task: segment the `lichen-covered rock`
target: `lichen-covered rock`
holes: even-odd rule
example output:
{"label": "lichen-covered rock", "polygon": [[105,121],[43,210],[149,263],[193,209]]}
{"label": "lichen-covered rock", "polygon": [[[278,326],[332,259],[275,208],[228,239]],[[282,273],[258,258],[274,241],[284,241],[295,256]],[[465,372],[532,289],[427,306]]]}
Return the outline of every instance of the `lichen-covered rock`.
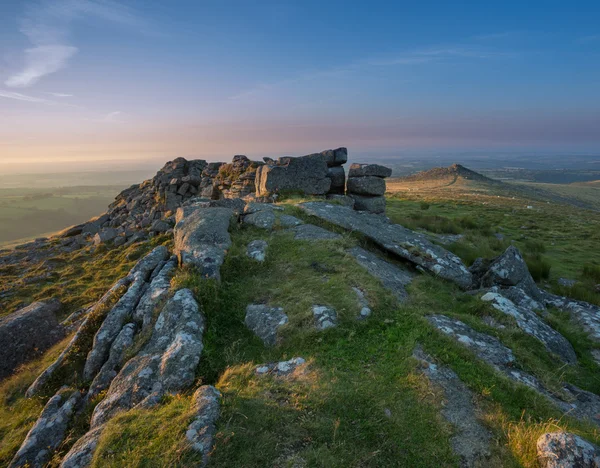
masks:
{"label": "lichen-covered rock", "polygon": [[355,202],[355,200],[351,197],[346,195],[338,194],[329,194],[325,197],[329,202],[337,204],[351,208],[354,208]]}
{"label": "lichen-covered rock", "polygon": [[432,358],[417,347],[412,356],[420,361],[422,371],[431,382],[442,390],[445,399],[442,410],[442,415],[454,427],[455,431],[451,438],[450,443],[454,453],[459,456],[463,467],[486,466],[486,461],[490,454],[490,444],[492,437],[489,431],[479,420],[477,416],[477,410],[472,393],[451,369],[435,364]]}
{"label": "lichen-covered rock", "polygon": [[443,278],[453,282],[465,289],[471,288],[472,276],[459,257],[439,246],[434,245],[423,236],[399,225],[390,223],[386,218],[369,213],[355,211],[346,207],[320,202],[308,202],[297,205],[309,214],[348,230],[359,232],[386,250],[407,260]]}
{"label": "lichen-covered rock", "polygon": [[369,302],[366,297],[363,291],[356,287],[352,287],[353,290],[357,297],[357,301],[359,305],[360,309],[358,317],[359,320],[363,320],[370,316],[372,312],[371,308],[369,306]]}
{"label": "lichen-covered rock", "polygon": [[99,245],[115,239],[118,235],[118,231],[113,228],[106,228],[95,234],[94,239],[94,244]]}
{"label": "lichen-covered rock", "polygon": [[332,328],[337,326],[338,321],[337,316],[337,312],[331,307],[323,305],[313,305],[312,310],[314,316],[315,322],[315,327],[319,330],[324,330],[328,328]]}
{"label": "lichen-covered rock", "polygon": [[203,277],[220,280],[220,268],[223,263],[226,252],[231,247],[231,238],[228,231],[233,213],[232,209],[215,207],[211,208],[204,208],[192,204],[178,209],[176,214],[175,239],[175,252],[181,264],[195,266]]}
{"label": "lichen-covered rock", "polygon": [[384,196],[369,196],[361,195],[353,193],[348,193],[347,196],[351,198],[354,202],[352,206],[355,210],[360,211],[365,211],[371,213],[377,214],[381,214],[385,213],[386,201]]}
{"label": "lichen-covered rock", "polygon": [[279,219],[279,222],[280,226],[285,227],[290,227],[297,226],[303,224],[304,224],[304,222],[298,218],[288,215],[280,215],[278,219]]}
{"label": "lichen-covered rock", "polygon": [[354,194],[372,196],[383,196],[386,190],[386,184],[384,179],[372,176],[368,176],[364,177],[350,177],[347,182],[347,190],[349,194]]}
{"label": "lichen-covered rock", "polygon": [[360,247],[353,247],[347,251],[371,275],[380,280],[383,286],[391,292],[397,298],[399,302],[404,302],[408,297],[406,290],[406,286],[412,281],[414,274],[403,268],[384,260],[375,254],[368,251]]}
{"label": "lichen-covered rock", "polygon": [[341,235],[327,230],[318,226],[311,224],[301,224],[287,230],[287,232],[294,232],[294,240],[331,240],[340,239]]}
{"label": "lichen-covered rock", "polygon": [[271,307],[265,304],[249,304],[246,309],[245,324],[253,333],[261,339],[266,346],[274,346],[277,342],[277,335],[278,329],[288,323],[288,318],[280,307]]}
{"label": "lichen-covered rock", "polygon": [[492,260],[486,272],[481,279],[481,285],[484,287],[490,287],[494,286],[507,287],[515,286],[523,290],[531,297],[535,299],[539,298],[539,294],[538,289],[534,281],[522,256],[516,247],[511,245],[507,249],[503,254]]}
{"label": "lichen-covered rock", "polygon": [[315,154],[296,158],[290,157],[279,158],[276,162],[264,165],[258,168],[255,182],[256,186],[256,197],[263,197],[282,192],[299,192],[308,195],[323,195],[329,192],[331,185],[331,179],[327,176],[328,172],[327,159],[323,154]]}
{"label": "lichen-covered rock", "polygon": [[275,212],[271,209],[264,209],[262,210],[253,212],[244,216],[243,221],[246,224],[252,225],[260,228],[268,230],[272,230],[276,220]]}
{"label": "lichen-covered rock", "polygon": [[390,177],[392,173],[392,169],[386,167],[381,165],[375,164],[352,164],[350,167],[348,177],[365,177],[372,176],[376,177],[385,178]]}
{"label": "lichen-covered rock", "polygon": [[259,262],[264,262],[266,257],[266,250],[268,245],[266,241],[262,240],[254,240],[249,243],[247,247],[247,256]]}
{"label": "lichen-covered rock", "polygon": [[44,467],[52,456],[54,451],[60,446],[64,439],[65,434],[81,396],[79,392],[64,388],[48,401],[36,422],[27,435],[23,443],[9,465],[10,468],[24,467],[39,468]]}
{"label": "lichen-covered rock", "polygon": [[513,317],[516,321],[517,325],[526,333],[536,338],[543,343],[546,348],[557,355],[566,363],[573,364],[577,363],[577,357],[573,348],[567,339],[547,324],[531,309],[527,307],[518,307],[510,300],[493,289],[481,297],[482,300],[491,303],[494,308],[499,311]]}
{"label": "lichen-covered rock", "polygon": [[214,445],[216,430],[216,422],[220,414],[220,404],[221,394],[214,386],[205,385],[198,388],[192,398],[192,411],[195,415],[193,420],[188,427],[186,433],[186,439],[190,445],[191,449],[201,455],[202,459],[200,466],[203,467],[207,465],[209,457]]}
{"label": "lichen-covered rock", "polygon": [[257,366],[255,370],[256,374],[261,375],[270,375],[276,377],[282,377],[287,376],[296,371],[298,368],[306,363],[306,360],[300,357],[296,357],[289,360],[264,364]]}
{"label": "lichen-covered rock", "polygon": [[205,327],[205,321],[198,304],[189,289],[181,289],[167,301],[156,322],[151,339],[138,354],[127,362],[112,382],[105,398],[96,407],[91,418],[91,427],[93,428],[104,423],[120,412],[139,406],[148,407],[157,404],[164,394],[176,392],[193,384],[195,372],[203,348],[202,339]]}
{"label": "lichen-covered rock", "polygon": [[327,172],[327,176],[331,181],[331,185],[329,191],[330,194],[344,194],[346,184],[345,169],[341,166],[334,167],[329,167]]}
{"label": "lichen-covered rock", "polygon": [[101,425],[89,431],[74,444],[70,450],[61,461],[60,468],[86,468],[90,466],[101,435],[105,425]]}
{"label": "lichen-covered rock", "polygon": [[59,341],[65,336],[65,329],[58,321],[56,315],[62,307],[58,300],[49,300],[42,302],[36,302],[7,316],[0,318],[0,380],[11,375],[18,366],[38,356]]}
{"label": "lichen-covered rock", "polygon": [[561,432],[545,433],[537,439],[537,450],[538,462],[542,468],[600,468],[600,447],[592,444],[583,439],[579,436],[571,433]]}

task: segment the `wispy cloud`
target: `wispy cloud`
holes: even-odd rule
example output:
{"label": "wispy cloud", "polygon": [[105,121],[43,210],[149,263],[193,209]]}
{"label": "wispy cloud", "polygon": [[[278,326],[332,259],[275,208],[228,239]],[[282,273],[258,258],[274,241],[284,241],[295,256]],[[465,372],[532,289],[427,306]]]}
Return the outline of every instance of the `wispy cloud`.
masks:
{"label": "wispy cloud", "polygon": [[45,93],[54,97],[61,98],[65,98],[72,97],[75,95],[71,94],[64,93],[50,92]]}
{"label": "wispy cloud", "polygon": [[42,77],[60,70],[65,67],[70,59],[78,52],[78,48],[72,44],[69,39],[70,30],[74,21],[89,16],[124,25],[139,28],[144,24],[129,8],[111,0],[42,0],[29,5],[20,21],[20,30],[29,40],[32,46],[24,51],[24,64],[20,70],[8,77],[4,84],[9,87],[28,87],[39,81]]}
{"label": "wispy cloud", "polygon": [[229,97],[229,99],[237,101],[257,96],[267,91],[280,87],[297,83],[326,78],[364,70],[369,70],[376,67],[416,66],[448,61],[453,59],[482,60],[497,58],[510,58],[516,56],[515,53],[488,48],[475,45],[465,46],[444,46],[425,48],[402,52],[398,54],[379,57],[370,57],[340,66],[323,70],[301,73],[294,77],[268,83],[261,83],[252,88]]}
{"label": "wispy cloud", "polygon": [[113,111],[103,116],[101,120],[105,122],[121,122],[123,121],[119,118],[123,115],[121,111]]}
{"label": "wispy cloud", "polygon": [[37,103],[54,106],[59,106],[77,108],[81,108],[75,105],[57,101],[34,96],[27,94],[5,90],[0,89],[0,98],[12,99],[15,100],[33,103]]}

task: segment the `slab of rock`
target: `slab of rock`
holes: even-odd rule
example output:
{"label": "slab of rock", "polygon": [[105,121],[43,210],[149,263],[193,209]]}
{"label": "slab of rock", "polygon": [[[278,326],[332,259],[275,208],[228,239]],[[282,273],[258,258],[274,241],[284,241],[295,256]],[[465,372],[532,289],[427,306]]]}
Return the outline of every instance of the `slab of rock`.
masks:
{"label": "slab of rock", "polygon": [[331,180],[331,186],[329,190],[329,194],[344,194],[346,183],[345,173],[344,168],[340,166],[334,167],[328,167],[327,177]]}
{"label": "slab of rock", "polygon": [[259,375],[271,375],[277,377],[281,377],[286,376],[292,373],[299,367],[305,364],[306,360],[300,357],[296,357],[289,360],[272,363],[263,364],[256,367],[255,372]]}
{"label": "slab of rock", "polygon": [[266,241],[262,240],[254,240],[249,243],[247,247],[247,253],[246,251],[247,256],[259,262],[264,262],[266,257],[266,251],[268,245]]}
{"label": "slab of rock", "polygon": [[175,251],[181,265],[191,265],[197,268],[204,278],[220,280],[220,268],[223,263],[226,252],[231,247],[231,238],[228,231],[233,212],[231,209],[218,207],[204,208],[194,205],[178,208],[176,215],[176,225],[174,230],[175,238]]}
{"label": "slab of rock", "polygon": [[485,460],[490,457],[490,443],[492,439],[490,431],[482,424],[477,416],[478,412],[471,392],[451,369],[436,365],[431,358],[418,347],[412,355],[421,362],[423,372],[428,379],[442,390],[445,399],[442,411],[444,418],[454,427],[455,431],[450,441],[453,452],[460,457],[462,467],[486,466]]}
{"label": "slab of rock", "polygon": [[350,167],[348,177],[363,177],[372,176],[376,177],[385,178],[390,177],[392,173],[392,169],[386,167],[381,165],[375,164],[352,164]]}
{"label": "slab of rock", "polygon": [[320,153],[320,154],[324,155],[327,163],[328,167],[334,167],[343,165],[347,162],[348,156],[347,148],[341,147],[336,149],[330,150],[326,150]]}
{"label": "slab of rock", "polygon": [[582,327],[589,335],[590,339],[596,342],[600,342],[600,307],[596,305],[581,301],[575,300],[570,298],[559,296],[543,291],[543,301],[546,306],[551,306],[570,313],[572,319]]}
{"label": "slab of rock", "polygon": [[352,193],[348,193],[348,197],[354,199],[353,208],[358,211],[365,211],[371,213],[377,214],[381,214],[385,213],[386,203],[385,197],[381,196],[366,196]]}
{"label": "slab of rock", "polygon": [[268,230],[272,230],[275,223],[276,219],[275,213],[271,210],[262,210],[255,212],[251,213],[244,216],[243,221],[246,224],[252,225],[260,228]]}
{"label": "slab of rock", "polygon": [[367,318],[367,317],[371,315],[372,311],[369,306],[369,302],[366,297],[363,291],[356,287],[352,287],[353,291],[355,292],[360,309],[359,316],[357,317],[359,320],[363,320]]}
{"label": "slab of rock", "polygon": [[282,192],[299,192],[308,195],[323,195],[329,192],[331,185],[331,179],[327,177],[327,160],[324,154],[315,154],[296,158],[290,157],[285,157],[264,165],[257,169],[255,183],[257,197],[263,197]]}
{"label": "slab of rock", "polygon": [[386,190],[386,184],[384,179],[372,176],[367,176],[365,177],[349,177],[347,184],[347,191],[353,194],[373,196],[383,196]]}
{"label": "slab of rock", "polygon": [[392,224],[385,217],[363,212],[358,212],[342,206],[319,202],[309,202],[298,205],[309,214],[348,230],[359,232],[386,250],[403,258],[443,278],[453,282],[465,289],[469,289],[472,284],[472,275],[462,262],[459,257],[444,249],[429,242],[426,237],[396,224]]}
{"label": "slab of rock", "polygon": [[24,467],[43,468],[51,458],[55,450],[62,444],[67,429],[81,396],[79,392],[63,388],[48,401],[36,422],[27,435],[23,443],[9,465],[10,468]]}
{"label": "slab of rock", "polygon": [[340,239],[341,235],[327,230],[318,226],[310,224],[302,224],[290,229],[286,230],[286,232],[294,232],[294,240],[331,240]]}
{"label": "slab of rock", "polygon": [[0,318],[0,379],[7,377],[13,373],[20,365],[38,356],[65,337],[65,329],[57,320],[56,313],[60,311],[62,307],[58,300],[50,300],[43,302],[36,302],[7,316]]}
{"label": "slab of rock", "polygon": [[92,348],[88,354],[84,368],[83,375],[84,379],[90,381],[94,379],[96,375],[107,360],[112,344],[124,326],[133,316],[135,310],[149,286],[148,282],[155,269],[163,266],[169,255],[165,246],[156,247],[145,259],[143,263],[136,266],[129,275],[132,279],[128,289],[106,316],[95,335]]}
{"label": "slab of rock", "polygon": [[313,305],[312,308],[313,313],[317,330],[324,330],[330,328],[336,327],[338,322],[337,318],[337,314],[335,310],[331,307],[323,305]]}
{"label": "slab of rock", "polygon": [[336,204],[349,207],[350,208],[354,208],[354,206],[355,202],[353,198],[349,196],[338,194],[328,194],[326,197],[327,200]]}
{"label": "slab of rock", "polygon": [[279,224],[284,227],[291,227],[300,225],[305,223],[303,221],[293,216],[289,215],[281,215],[279,218]]}
{"label": "slab of rock", "polygon": [[408,271],[384,260],[375,254],[359,247],[354,247],[347,251],[364,268],[373,276],[381,281],[382,285],[391,292],[397,298],[399,302],[403,302],[409,297],[405,287],[412,281],[414,275]]}
{"label": "slab of rock", "polygon": [[496,310],[513,317],[521,330],[542,342],[549,351],[558,355],[560,359],[569,364],[575,364],[577,361],[577,357],[573,348],[567,339],[543,321],[533,310],[526,307],[517,307],[513,302],[497,292],[492,290],[481,297],[483,301],[491,303]]}
{"label": "slab of rock", "polygon": [[561,410],[573,417],[600,425],[600,397],[590,392],[582,390],[568,383],[563,384],[562,396],[557,396],[546,389],[538,379],[532,375],[515,367],[516,362],[512,351],[501,343],[498,339],[483,333],[477,332],[462,322],[442,315],[433,315],[426,317],[437,329],[472,350],[478,357],[515,382],[524,384],[547,398]]}
{"label": "slab of rock", "polygon": [[99,441],[101,435],[105,425],[101,425],[89,431],[77,441],[61,461],[60,468],[85,468],[90,466]]}
{"label": "slab of rock", "polygon": [[201,455],[202,460],[200,464],[201,468],[207,466],[209,460],[209,456],[214,446],[216,430],[216,422],[220,415],[220,404],[221,394],[215,387],[208,385],[204,385],[197,389],[192,398],[192,411],[195,415],[193,420],[188,427],[186,433],[186,440],[190,445],[191,449]]}
{"label": "slab of rock", "polygon": [[281,307],[271,307],[265,304],[249,304],[246,309],[245,324],[253,333],[261,339],[266,346],[273,346],[277,344],[277,335],[278,329],[288,323],[288,318]]}
{"label": "slab of rock", "polygon": [[107,242],[113,240],[118,237],[119,234],[117,230],[113,228],[106,228],[95,234],[93,241],[95,245],[99,245]]}
{"label": "slab of rock", "polygon": [[537,450],[538,462],[542,468],[600,468],[600,447],[594,445],[575,434],[563,432],[545,433],[537,439]]}

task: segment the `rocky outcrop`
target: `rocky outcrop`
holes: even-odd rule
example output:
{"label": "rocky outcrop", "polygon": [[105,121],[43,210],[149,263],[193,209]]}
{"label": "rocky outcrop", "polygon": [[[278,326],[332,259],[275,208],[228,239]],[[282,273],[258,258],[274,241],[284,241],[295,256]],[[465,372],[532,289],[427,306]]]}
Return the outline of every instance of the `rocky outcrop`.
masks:
{"label": "rocky outcrop", "polygon": [[62,307],[58,300],[51,300],[43,302],[36,302],[7,316],[0,319],[0,380],[12,374],[18,366],[38,356],[59,341],[65,336],[65,329],[58,321],[56,315]]}
{"label": "rocky outcrop", "polygon": [[538,461],[541,468],[600,468],[600,447],[592,444],[575,434],[563,432],[545,433],[537,439],[537,451]]}
{"label": "rocky outcrop", "polygon": [[382,285],[392,293],[396,297],[399,302],[404,302],[408,297],[406,287],[412,280],[414,275],[407,270],[384,260],[375,254],[368,251],[360,247],[353,247],[347,251],[351,256],[355,258],[359,265],[366,269],[368,273],[381,281]]}
{"label": "rocky outcrop", "polygon": [[322,153],[295,158],[289,157],[283,157],[275,161],[271,161],[257,169],[256,180],[256,197],[269,197],[283,193],[301,193],[307,195],[324,195],[328,193],[333,182],[328,176],[327,156]]}
{"label": "rocky outcrop", "polygon": [[494,308],[499,311],[513,317],[519,327],[526,333],[536,338],[543,343],[546,348],[551,352],[557,355],[566,363],[573,364],[577,363],[577,357],[573,348],[566,338],[546,324],[532,309],[524,306],[518,307],[513,302],[497,292],[493,289],[481,297],[482,300],[491,303]]}
{"label": "rocky outcrop", "polygon": [[256,227],[268,230],[272,230],[276,220],[275,211],[281,211],[281,208],[271,204],[263,203],[253,203],[255,202],[247,204],[244,211],[243,222],[246,224],[252,225]]}
{"label": "rocky outcrop", "polygon": [[224,208],[216,207],[206,208],[192,204],[178,209],[176,217],[176,224],[174,232],[175,238],[175,252],[179,259],[181,265],[190,265],[195,267],[204,278],[220,280],[220,268],[223,263],[226,252],[231,247],[231,238],[228,231],[233,212],[230,208]]}
{"label": "rocky outcrop", "polygon": [[208,457],[214,446],[216,430],[216,422],[220,414],[220,404],[221,394],[214,386],[205,385],[198,388],[192,398],[192,411],[195,417],[188,427],[186,433],[186,439],[192,450],[198,453],[201,457],[200,467],[205,467],[208,463]]}
{"label": "rocky outcrop", "polygon": [[454,433],[450,440],[452,450],[460,459],[460,467],[486,466],[486,461],[490,455],[490,443],[492,439],[491,433],[479,420],[477,416],[478,411],[474,402],[474,398],[472,393],[452,370],[435,364],[432,358],[423,352],[421,348],[417,347],[412,354],[420,363],[423,374],[436,386],[442,391],[444,400],[442,411],[442,415],[454,428]]}
{"label": "rocky outcrop", "polygon": [[304,211],[325,221],[348,230],[358,232],[388,251],[436,275],[453,282],[465,289],[470,288],[472,283],[472,275],[457,256],[439,246],[434,245],[424,236],[397,224],[390,223],[388,219],[374,214],[354,211],[344,206],[330,204],[323,202],[309,202],[298,205]]}
{"label": "rocky outcrop", "polygon": [[427,317],[434,327],[444,334],[452,338],[475,353],[479,358],[493,367],[511,380],[527,386],[545,397],[553,403],[562,411],[576,418],[589,421],[600,426],[600,397],[590,392],[585,391],[567,383],[563,384],[560,397],[550,391],[534,376],[517,368],[515,358],[511,350],[505,346],[496,338],[476,331],[462,322],[442,315],[432,315]]}
{"label": "rocky outcrop", "polygon": [[90,431],[79,441],[73,447],[65,457],[62,466],[68,467],[81,466],[89,466],[104,424],[117,414],[135,407],[152,407],[159,403],[161,398],[168,393],[176,393],[192,384],[203,347],[202,338],[205,327],[204,317],[190,290],[182,289],[167,301],[156,322],[151,339],[137,355],[126,363],[112,382],[105,397],[95,408],[91,418]]}
{"label": "rocky outcrop", "polygon": [[313,305],[312,310],[315,322],[315,327],[319,330],[324,330],[330,328],[336,327],[338,323],[337,312],[332,307],[323,305]]}
{"label": "rocky outcrop", "polygon": [[39,417],[27,435],[23,443],[9,465],[10,468],[24,467],[39,468],[44,467],[52,456],[54,451],[62,444],[66,432],[81,396],[79,392],[64,387],[48,401]]}
{"label": "rocky outcrop", "polygon": [[263,304],[249,304],[246,309],[245,324],[253,333],[261,339],[266,346],[273,346],[277,344],[277,337],[278,329],[288,323],[288,318],[281,307],[273,307]]}
{"label": "rocky outcrop", "polygon": [[373,213],[385,213],[385,200],[384,196],[386,189],[386,184],[384,179],[391,175],[391,169],[375,164],[351,164],[347,184],[347,194],[355,200],[354,209],[361,211],[367,211]]}

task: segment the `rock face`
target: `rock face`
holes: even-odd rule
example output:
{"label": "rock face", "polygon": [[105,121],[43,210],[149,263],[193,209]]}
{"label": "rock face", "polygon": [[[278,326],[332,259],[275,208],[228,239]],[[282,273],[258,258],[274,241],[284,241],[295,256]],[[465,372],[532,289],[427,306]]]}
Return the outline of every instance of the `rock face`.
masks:
{"label": "rock face", "polygon": [[538,462],[542,468],[600,468],[600,448],[590,443],[578,436],[574,434],[562,432],[544,433],[537,441],[537,448]]}
{"label": "rock face", "polygon": [[490,442],[492,438],[491,434],[479,420],[477,416],[477,412],[472,393],[452,370],[435,364],[432,358],[417,347],[412,355],[421,362],[424,375],[435,385],[442,390],[445,402],[441,413],[447,421],[455,427],[455,433],[450,440],[451,446],[455,454],[459,456],[463,467],[486,466],[485,460],[490,456]]}
{"label": "rock face", "polygon": [[60,303],[57,299],[44,302],[36,302],[7,316],[0,319],[0,380],[12,374],[17,367],[42,353],[65,337],[65,330],[58,322],[56,314],[62,308]]}
{"label": "rock face", "polygon": [[384,178],[391,176],[391,169],[375,164],[352,164],[349,171],[349,175],[347,183],[347,194],[355,200],[354,208],[359,211],[367,211],[373,213],[385,213],[385,200],[384,195],[387,187]]}
{"label": "rock face", "polygon": [[251,304],[247,306],[245,321],[246,326],[257,336],[261,339],[266,346],[273,346],[277,344],[277,333],[279,328],[288,323],[288,317],[284,313],[282,308],[278,307],[273,307],[263,304]]}
{"label": "rock face", "polygon": [[190,290],[182,289],[167,301],[156,322],[150,340],[137,355],[127,362],[112,382],[105,397],[95,408],[91,418],[90,431],[76,443],[65,457],[61,467],[89,466],[104,424],[117,414],[135,407],[151,407],[159,403],[161,398],[168,393],[175,393],[191,385],[195,377],[195,370],[198,364],[203,347],[202,338],[205,327],[204,317]]}
{"label": "rock face", "polygon": [[284,157],[260,167],[257,171],[256,182],[256,197],[268,197],[283,192],[295,192],[310,195],[323,195],[329,192],[332,182],[328,175],[327,157],[321,153],[294,158]]}
{"label": "rock face", "polygon": [[355,260],[373,276],[381,281],[382,285],[392,293],[397,298],[399,302],[403,302],[409,297],[406,291],[406,287],[412,280],[414,275],[407,270],[399,267],[384,260],[375,254],[359,247],[353,247],[348,252]]}
{"label": "rock face", "polygon": [[226,252],[231,247],[231,239],[228,231],[233,212],[230,208],[205,208],[194,205],[179,208],[176,215],[175,238],[175,252],[182,265],[191,265],[197,268],[201,275],[206,278],[220,280],[220,268],[223,263]]}
{"label": "rock face", "polygon": [[399,225],[390,223],[386,218],[369,213],[356,212],[346,207],[320,202],[309,202],[298,205],[309,214],[347,230],[359,232],[386,250],[436,275],[453,282],[465,289],[470,288],[472,283],[472,275],[457,256],[439,246],[434,245],[423,236]]}
{"label": "rock face", "polygon": [[205,385],[198,388],[192,398],[192,410],[195,415],[193,420],[188,427],[186,433],[186,439],[191,445],[191,449],[201,455],[202,459],[200,466],[205,467],[208,463],[208,457],[213,448],[216,431],[216,422],[220,414],[220,404],[221,394],[214,386]]}
{"label": "rock face", "polygon": [[490,302],[495,309],[510,316],[514,317],[519,327],[526,333],[536,338],[542,342],[549,351],[554,353],[560,357],[565,363],[574,364],[578,361],[574,350],[572,346],[563,336],[548,325],[537,315],[533,309],[526,307],[517,307],[511,300],[492,290],[481,297],[483,301]]}
{"label": "rock face", "polygon": [[9,465],[10,468],[25,467],[40,468],[45,466],[64,439],[65,434],[81,396],[79,392],[63,388],[48,401],[38,419],[27,435],[23,443]]}

